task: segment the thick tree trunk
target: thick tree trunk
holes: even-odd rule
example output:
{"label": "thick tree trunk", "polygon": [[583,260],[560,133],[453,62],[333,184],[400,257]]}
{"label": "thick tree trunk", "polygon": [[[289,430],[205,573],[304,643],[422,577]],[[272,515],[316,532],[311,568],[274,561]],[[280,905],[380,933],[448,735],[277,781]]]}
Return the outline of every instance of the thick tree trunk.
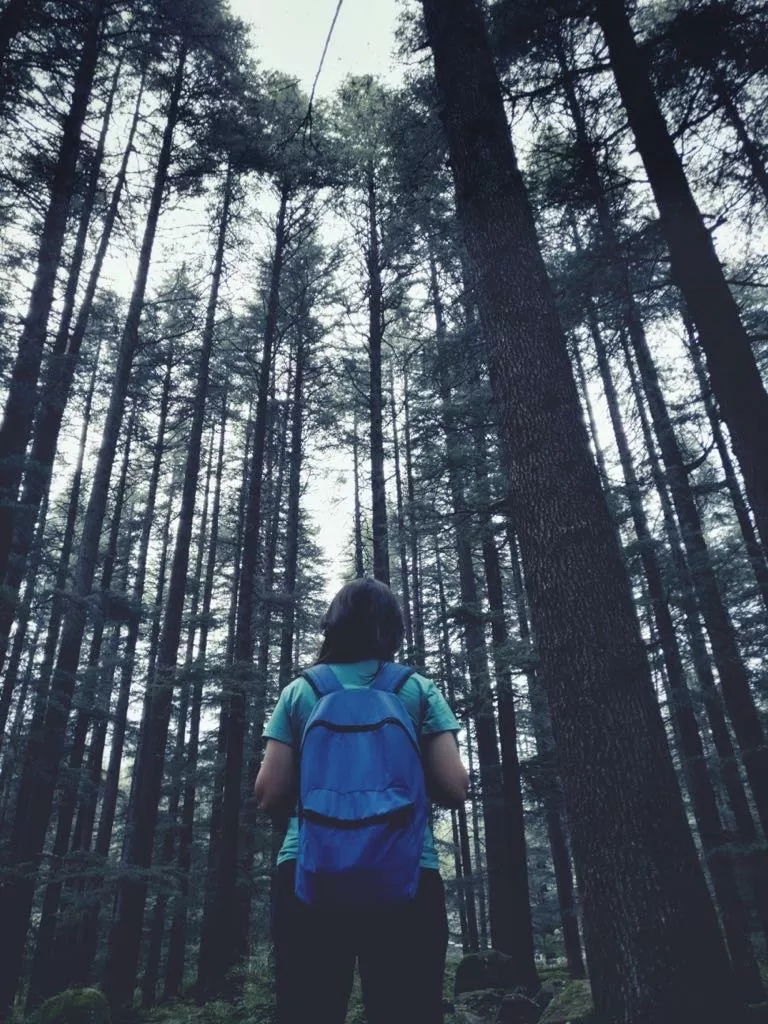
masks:
{"label": "thick tree trunk", "polygon": [[650,80],[647,56],[636,44],[624,0],[596,0],[595,14],[606,40],[616,82],[660,215],[662,228],[669,246],[673,275],[684,296],[706,356],[712,388],[728,428],[763,546],[768,549],[768,451],[764,440],[768,435],[768,395],[762,382],[749,339],[715,251],[712,240],[690,190],[681,161],[665,123]]}
{"label": "thick tree trunk", "polygon": [[130,797],[134,810],[129,816],[131,826],[126,833],[122,861],[127,871],[119,878],[104,979],[104,991],[114,1006],[131,1005],[137,970],[147,885],[140,872],[150,867],[162,782],[165,753],[180,640],[197,488],[200,468],[202,436],[209,383],[209,372],[232,195],[233,172],[230,164],[227,169],[212,280],[198,365],[180,508],[167,599],[154,675],[149,681],[151,688],[147,709],[145,730],[134,767],[134,787]]}
{"label": "thick tree trunk", "polygon": [[211,835],[212,850],[201,939],[197,997],[205,998],[221,994],[225,986],[225,977],[237,958],[236,936],[230,924],[237,916],[237,904],[240,897],[238,883],[238,839],[246,729],[246,692],[253,666],[253,624],[254,582],[262,523],[262,481],[265,449],[270,376],[276,342],[282,272],[286,254],[287,230],[286,218],[291,187],[284,181],[281,187],[262,356],[257,389],[257,402],[248,496],[244,519],[234,650],[233,675],[230,698],[221,713],[226,725],[223,737],[225,750],[220,826],[216,835]]}
{"label": "thick tree trunk", "polygon": [[369,303],[369,333],[368,340],[370,375],[369,380],[372,518],[373,575],[377,579],[389,585],[390,576],[384,457],[382,371],[383,316],[379,229],[378,224],[378,199],[373,165],[368,166],[366,173],[368,219],[368,238],[367,260]]}
{"label": "thick tree trunk", "polygon": [[457,206],[475,283],[499,425],[501,448],[511,489],[543,682],[547,691],[578,871],[583,886],[585,942],[597,1014],[629,1024],[672,1024],[686,1017],[711,1024],[742,1013],[729,962],[686,818],[635,615],[631,592],[582,421],[564,338],[535,233],[533,216],[517,165],[480,7],[471,0],[422,0],[456,187]]}
{"label": "thick tree trunk", "polygon": [[74,187],[82,133],[100,50],[102,24],[107,0],[92,0],[83,30],[83,44],[74,80],[70,106],[63,124],[61,141],[51,185],[50,200],[42,228],[34,282],[15,361],[11,372],[3,418],[0,428],[0,580],[4,577],[7,568],[19,486],[22,476],[25,454],[37,405],[37,388],[44,346]]}

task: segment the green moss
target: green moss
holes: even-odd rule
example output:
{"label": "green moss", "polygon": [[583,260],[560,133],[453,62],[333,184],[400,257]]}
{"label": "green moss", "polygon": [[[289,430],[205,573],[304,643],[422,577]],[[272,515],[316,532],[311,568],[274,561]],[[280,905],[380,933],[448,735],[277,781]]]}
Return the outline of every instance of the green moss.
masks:
{"label": "green moss", "polygon": [[43,1003],[33,1017],[34,1024],[112,1024],[109,1005],[104,995],[95,988],[65,990]]}
{"label": "green moss", "polygon": [[590,988],[588,981],[572,980],[565,985],[562,991],[558,993],[549,1005],[540,1019],[539,1024],[583,1024],[590,1020],[594,1012]]}

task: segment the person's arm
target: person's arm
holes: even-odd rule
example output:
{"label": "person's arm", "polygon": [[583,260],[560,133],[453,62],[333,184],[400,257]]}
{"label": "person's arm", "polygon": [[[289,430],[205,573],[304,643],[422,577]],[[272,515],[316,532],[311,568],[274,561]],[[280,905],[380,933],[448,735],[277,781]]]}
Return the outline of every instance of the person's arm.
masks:
{"label": "person's arm", "polygon": [[422,753],[427,789],[432,799],[441,806],[452,807],[460,806],[467,798],[469,783],[469,776],[461,759],[456,738],[453,732],[441,732],[436,734],[424,736],[422,743]]}
{"label": "person's arm", "polygon": [[291,745],[275,740],[267,739],[264,758],[255,782],[255,794],[258,805],[264,811],[270,814],[276,814],[292,806],[295,795],[297,777],[296,754]]}

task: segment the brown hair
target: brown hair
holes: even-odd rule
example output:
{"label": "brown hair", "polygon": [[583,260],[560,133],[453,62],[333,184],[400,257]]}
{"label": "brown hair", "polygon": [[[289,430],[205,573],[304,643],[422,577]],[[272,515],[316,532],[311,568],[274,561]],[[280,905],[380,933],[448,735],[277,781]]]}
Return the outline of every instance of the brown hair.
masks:
{"label": "brown hair", "polygon": [[321,622],[324,637],[316,663],[348,663],[367,660],[391,661],[402,642],[404,633],[403,617],[397,599],[388,586],[373,578],[355,579],[344,585],[333,598]]}

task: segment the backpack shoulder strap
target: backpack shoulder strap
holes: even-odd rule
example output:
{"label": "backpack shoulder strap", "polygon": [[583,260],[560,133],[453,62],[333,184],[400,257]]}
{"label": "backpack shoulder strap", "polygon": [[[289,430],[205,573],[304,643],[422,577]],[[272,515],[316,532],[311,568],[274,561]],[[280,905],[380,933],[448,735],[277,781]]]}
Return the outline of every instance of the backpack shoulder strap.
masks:
{"label": "backpack shoulder strap", "polygon": [[318,698],[322,697],[333,692],[343,690],[343,687],[329,666],[325,664],[318,664],[309,669],[305,670],[301,675],[310,685]]}
{"label": "backpack shoulder strap", "polygon": [[391,663],[384,663],[371,684],[373,688],[386,692],[397,694],[410,676],[414,674],[415,669],[410,666]]}

